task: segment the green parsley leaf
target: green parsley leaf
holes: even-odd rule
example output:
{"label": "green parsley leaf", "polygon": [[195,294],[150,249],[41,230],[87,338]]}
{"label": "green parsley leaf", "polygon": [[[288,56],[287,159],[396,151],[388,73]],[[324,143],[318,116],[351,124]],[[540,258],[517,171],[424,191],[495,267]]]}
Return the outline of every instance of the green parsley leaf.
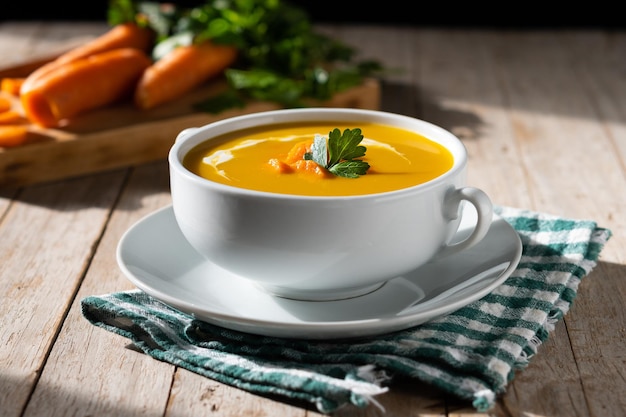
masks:
{"label": "green parsley leaf", "polygon": [[357,178],[361,175],[365,175],[370,166],[367,162],[360,160],[352,160],[350,161],[343,161],[336,164],[330,167],[329,171],[335,175],[350,178]]}
{"label": "green parsley leaf", "polygon": [[344,129],[343,135],[337,127],[329,133],[328,145],[329,153],[329,167],[338,163],[342,160],[350,160],[364,156],[366,149],[364,146],[358,146],[362,139],[361,129],[357,128],[352,130],[348,129]]}
{"label": "green parsley leaf", "polygon": [[316,135],[311,148],[311,152],[304,155],[304,159],[315,161],[317,164],[325,168],[334,175],[350,178],[357,178],[361,175],[365,175],[370,166],[367,162],[357,159],[364,156],[366,151],[366,146],[359,145],[363,138],[362,132],[360,128],[350,129],[345,129],[342,134],[338,127],[329,132],[328,142],[322,135]]}

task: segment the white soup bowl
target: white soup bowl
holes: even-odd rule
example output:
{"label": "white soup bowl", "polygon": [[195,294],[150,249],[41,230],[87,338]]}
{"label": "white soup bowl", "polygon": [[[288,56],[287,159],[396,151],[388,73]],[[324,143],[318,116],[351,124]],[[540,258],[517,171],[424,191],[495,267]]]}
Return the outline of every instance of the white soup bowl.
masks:
{"label": "white soup bowl", "polygon": [[[468,248],[482,239],[489,229],[493,213],[491,201],[483,191],[466,185],[468,156],[463,143],[449,131],[425,121],[402,115],[372,110],[333,108],[305,108],[261,112],[229,118],[180,132],[169,154],[171,196],[176,220],[184,236],[197,251],[213,263],[231,272],[255,282],[265,290],[278,296],[303,300],[331,300],[358,296],[375,290],[387,281],[417,268],[436,257],[446,256]],[[394,126],[417,132],[446,147],[454,158],[452,168],[435,179],[422,184],[390,192],[352,196],[312,196],[290,195],[249,190],[210,181],[193,173],[183,165],[184,156],[197,145],[229,132],[253,127],[290,122],[317,122],[372,122]],[[457,231],[465,201],[475,207],[478,220],[471,234],[464,241],[451,243]]]}

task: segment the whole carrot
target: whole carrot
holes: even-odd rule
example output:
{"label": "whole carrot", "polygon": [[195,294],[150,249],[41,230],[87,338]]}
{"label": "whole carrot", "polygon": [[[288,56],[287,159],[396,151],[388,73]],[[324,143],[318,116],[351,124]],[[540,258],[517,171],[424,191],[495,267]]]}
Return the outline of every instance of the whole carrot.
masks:
{"label": "whole carrot", "polygon": [[11,125],[24,124],[28,123],[28,119],[21,115],[18,111],[14,110],[8,110],[0,113],[0,126],[5,125]]}
{"label": "whole carrot", "polygon": [[156,62],[146,70],[137,85],[134,95],[134,100],[137,107],[141,109],[149,109],[179,97],[213,77],[223,72],[227,67],[233,63],[237,55],[235,47],[214,44],[207,41],[200,43],[177,47]]}
{"label": "whole carrot", "polygon": [[5,92],[14,96],[18,96],[21,86],[26,78],[16,77],[5,77],[0,80],[0,91]]}
{"label": "whole carrot", "polygon": [[23,125],[5,125],[0,127],[0,147],[13,147],[21,145],[27,141],[29,133],[27,126]]}
{"label": "whole carrot", "polygon": [[56,60],[59,64],[68,62],[91,55],[115,49],[124,48],[133,48],[148,52],[151,48],[154,38],[154,32],[149,28],[139,26],[133,23],[124,23],[113,26],[109,31],[87,43],[77,47],[59,56]]}
{"label": "whole carrot", "polygon": [[58,127],[64,119],[70,118],[86,111],[110,104],[132,93],[137,81],[145,69],[149,67],[152,61],[144,52],[133,48],[120,48],[79,59],[69,62],[52,70],[21,92],[21,102],[26,116],[33,122],[45,127]]}
{"label": "whole carrot", "polygon": [[0,113],[10,110],[12,107],[12,102],[8,98],[0,96]]}
{"label": "whole carrot", "polygon": [[55,59],[43,65],[34,71],[24,80],[20,91],[30,89],[32,84],[38,79],[54,69],[69,62],[96,54],[120,48],[133,48],[138,49],[147,53],[152,47],[154,40],[154,33],[151,29],[139,26],[133,23],[123,23],[114,26],[105,33],[86,43],[76,47],[66,52]]}

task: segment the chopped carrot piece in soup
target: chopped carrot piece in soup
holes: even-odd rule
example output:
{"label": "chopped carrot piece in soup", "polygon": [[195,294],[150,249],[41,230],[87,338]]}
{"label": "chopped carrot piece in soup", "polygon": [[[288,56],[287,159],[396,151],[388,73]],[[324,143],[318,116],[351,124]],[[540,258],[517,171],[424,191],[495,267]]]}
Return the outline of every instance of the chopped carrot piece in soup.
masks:
{"label": "chopped carrot piece in soup", "polygon": [[291,166],[285,162],[281,161],[277,158],[273,158],[269,160],[269,163],[277,172],[282,174],[294,172]]}
{"label": "chopped carrot piece in soup", "polygon": [[292,166],[296,171],[300,172],[304,172],[314,174],[321,178],[329,178],[333,176],[333,175],[329,173],[326,169],[322,167],[313,160],[306,160],[302,159],[295,162]]}
{"label": "chopped carrot piece in soup", "polygon": [[321,178],[333,177],[328,171],[312,160],[305,160],[304,155],[311,150],[312,141],[304,141],[295,144],[289,151],[285,159],[282,161],[276,158],[269,159],[269,164],[276,169],[277,172],[281,174],[288,174],[296,172],[307,173],[313,174]]}
{"label": "chopped carrot piece in soup", "polygon": [[311,151],[310,150],[312,142],[310,141],[306,141],[304,142],[300,142],[293,146],[290,150],[285,160],[286,164],[292,164],[297,161],[304,159],[304,154]]}

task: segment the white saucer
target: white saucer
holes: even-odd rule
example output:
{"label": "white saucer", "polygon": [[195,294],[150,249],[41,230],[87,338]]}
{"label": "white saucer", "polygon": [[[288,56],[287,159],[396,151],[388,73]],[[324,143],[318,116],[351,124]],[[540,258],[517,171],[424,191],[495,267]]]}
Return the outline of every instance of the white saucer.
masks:
{"label": "white saucer", "polygon": [[[294,338],[322,339],[370,336],[410,328],[454,311],[486,295],[503,282],[514,270],[520,260],[522,247],[519,236],[508,223],[496,216],[486,238],[474,247],[462,252],[428,264],[406,275],[389,281],[377,290],[359,297],[335,301],[298,301],[273,296],[260,289],[252,282],[228,272],[201,257],[189,244],[180,232],[174,217],[172,207],[168,206],[145,217],[130,228],[120,240],[117,251],[118,264],[128,279],[143,291],[169,305],[204,321],[227,328],[261,335]],[[473,209],[465,208],[458,239],[462,238],[476,218]],[[433,277],[424,284],[416,284],[422,277]]]}

